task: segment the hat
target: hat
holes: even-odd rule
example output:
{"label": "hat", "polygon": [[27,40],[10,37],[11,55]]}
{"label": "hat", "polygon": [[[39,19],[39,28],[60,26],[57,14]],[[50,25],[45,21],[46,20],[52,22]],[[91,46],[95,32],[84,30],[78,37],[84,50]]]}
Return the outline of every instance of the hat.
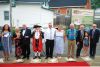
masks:
{"label": "hat", "polygon": [[42,26],[36,25],[35,24],[33,28],[40,28]]}

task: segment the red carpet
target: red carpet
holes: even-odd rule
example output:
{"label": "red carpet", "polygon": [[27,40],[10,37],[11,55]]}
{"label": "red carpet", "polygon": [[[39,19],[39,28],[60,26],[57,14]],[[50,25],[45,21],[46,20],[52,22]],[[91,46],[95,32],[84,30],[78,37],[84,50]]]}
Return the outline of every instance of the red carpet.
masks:
{"label": "red carpet", "polygon": [[56,67],[66,66],[64,67],[69,66],[77,66],[82,67],[80,66],[90,67],[90,65],[86,62],[68,62],[64,63],[39,63],[27,64],[0,64],[0,67],[35,67],[33,66],[38,67],[50,67],[51,66],[55,67],[58,66]]}

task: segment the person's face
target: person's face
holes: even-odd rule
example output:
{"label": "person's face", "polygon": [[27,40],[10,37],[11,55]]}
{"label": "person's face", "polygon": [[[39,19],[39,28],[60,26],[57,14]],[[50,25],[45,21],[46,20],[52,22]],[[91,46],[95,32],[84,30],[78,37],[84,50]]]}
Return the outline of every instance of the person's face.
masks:
{"label": "person's face", "polygon": [[19,32],[19,29],[17,27],[16,32]]}
{"label": "person's face", "polygon": [[49,28],[52,28],[52,24],[50,22],[48,25]]}
{"label": "person's face", "polygon": [[7,30],[8,30],[9,26],[7,25],[5,25],[4,29]]}
{"label": "person's face", "polygon": [[74,25],[70,25],[70,29],[74,29]]}
{"label": "person's face", "polygon": [[82,30],[84,30],[84,25],[81,25],[80,28]]}
{"label": "person's face", "polygon": [[40,28],[36,28],[36,30],[40,30]]}
{"label": "person's face", "polygon": [[85,36],[88,36],[87,32],[86,34],[85,32]]}
{"label": "person's face", "polygon": [[25,25],[23,25],[23,29],[26,29],[28,27]]}
{"label": "person's face", "polygon": [[58,26],[58,30],[61,30],[61,26]]}
{"label": "person's face", "polygon": [[96,23],[95,25],[94,23],[92,27],[94,28],[92,29],[94,29],[98,28],[97,27]]}

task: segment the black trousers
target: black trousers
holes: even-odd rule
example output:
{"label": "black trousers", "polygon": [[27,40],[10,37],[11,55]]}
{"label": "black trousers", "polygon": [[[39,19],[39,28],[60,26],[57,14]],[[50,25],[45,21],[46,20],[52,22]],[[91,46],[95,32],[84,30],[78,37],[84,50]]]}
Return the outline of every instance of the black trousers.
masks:
{"label": "black trousers", "polygon": [[24,40],[22,44],[22,53],[23,57],[25,57],[29,58],[30,54],[30,42],[28,42]]}
{"label": "black trousers", "polygon": [[94,59],[96,52],[96,47],[97,43],[92,40],[90,42],[90,57],[93,57]]}
{"label": "black trousers", "polygon": [[49,57],[53,58],[53,54],[54,46],[54,40],[48,40],[47,38],[46,43],[46,57],[48,58]]}
{"label": "black trousers", "polygon": [[79,44],[77,44],[76,56],[77,57],[79,57],[82,49],[83,47],[83,42],[79,42]]}

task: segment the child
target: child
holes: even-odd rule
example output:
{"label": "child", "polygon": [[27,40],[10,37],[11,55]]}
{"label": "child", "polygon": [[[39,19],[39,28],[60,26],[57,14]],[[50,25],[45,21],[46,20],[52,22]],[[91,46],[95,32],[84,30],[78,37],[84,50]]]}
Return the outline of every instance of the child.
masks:
{"label": "child", "polygon": [[83,56],[88,56],[88,52],[89,44],[89,37],[88,32],[85,32],[85,35],[83,36],[85,36],[83,40]]}

